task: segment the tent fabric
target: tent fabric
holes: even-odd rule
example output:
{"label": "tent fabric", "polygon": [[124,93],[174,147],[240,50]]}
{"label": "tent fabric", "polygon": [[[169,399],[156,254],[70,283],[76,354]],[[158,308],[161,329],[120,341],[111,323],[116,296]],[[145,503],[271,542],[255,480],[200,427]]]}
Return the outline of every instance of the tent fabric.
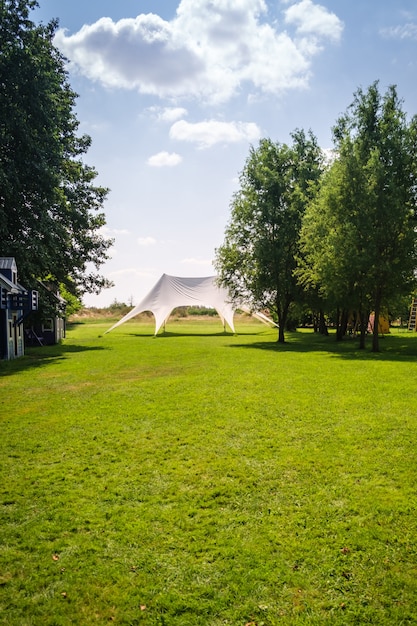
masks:
{"label": "tent fabric", "polygon": [[215,276],[196,278],[188,278],[172,276],[163,274],[153,288],[143,300],[109,329],[107,333],[139,314],[146,311],[152,312],[155,318],[155,336],[162,326],[168,319],[174,308],[181,306],[203,306],[215,309],[222,321],[224,326],[226,322],[234,333],[234,308],[230,302],[227,290],[217,285]]}

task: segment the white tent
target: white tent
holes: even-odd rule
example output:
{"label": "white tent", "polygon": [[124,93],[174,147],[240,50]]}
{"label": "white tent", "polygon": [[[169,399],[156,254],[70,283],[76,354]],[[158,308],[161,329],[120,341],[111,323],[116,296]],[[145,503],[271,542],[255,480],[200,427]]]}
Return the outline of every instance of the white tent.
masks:
{"label": "white tent", "polygon": [[181,306],[202,306],[214,308],[222,320],[224,326],[226,322],[234,333],[234,309],[229,300],[229,295],[226,289],[216,286],[216,277],[190,278],[177,277],[163,274],[153,288],[143,300],[106,332],[109,332],[142,312],[151,311],[155,318],[155,336],[161,327],[168,319],[174,308]]}

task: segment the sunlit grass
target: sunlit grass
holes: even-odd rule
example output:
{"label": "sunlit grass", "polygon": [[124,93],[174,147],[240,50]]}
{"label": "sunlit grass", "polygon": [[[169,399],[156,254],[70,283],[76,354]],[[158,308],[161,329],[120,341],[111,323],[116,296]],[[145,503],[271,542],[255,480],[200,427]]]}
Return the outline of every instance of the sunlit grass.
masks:
{"label": "sunlit grass", "polygon": [[22,360],[0,364],[1,462],[0,623],[13,625],[114,623],[180,626],[331,624],[414,624],[417,618],[416,476],[417,410],[417,335],[395,331],[383,340],[383,353],[361,352],[353,339],[337,345],[333,337],[314,336],[311,331],[294,333],[285,347],[276,344],[276,332],[256,323],[240,320],[237,335],[223,334],[218,320],[172,321],[165,336],[152,337],[153,323],[129,323],[104,336],[109,323],[75,324],[63,346],[31,350]]}

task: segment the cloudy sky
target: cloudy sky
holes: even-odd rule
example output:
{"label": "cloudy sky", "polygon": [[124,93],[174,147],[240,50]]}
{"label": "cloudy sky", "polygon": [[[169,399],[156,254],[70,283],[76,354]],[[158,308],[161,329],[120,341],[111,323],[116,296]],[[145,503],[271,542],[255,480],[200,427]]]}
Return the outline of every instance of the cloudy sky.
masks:
{"label": "cloudy sky", "polygon": [[358,87],[366,88],[379,79],[381,92],[394,83],[409,115],[417,114],[417,2],[411,0],[209,0],[39,0],[40,6],[32,16],[38,22],[58,18],[60,27],[55,42],[68,60],[71,86],[79,95],[76,111],[82,133],[90,134],[94,143],[84,160],[99,172],[97,182],[112,189],[104,208],[107,219],[106,235],[115,239],[110,260],[101,270],[116,286],[97,296],[87,296],[84,303],[90,306],[107,306],[115,300],[137,304],[163,273],[181,276],[207,276],[215,273],[212,264],[215,248],[221,244],[230,213],[230,202],[249,151],[263,136],[282,143],[290,142],[290,133],[297,128],[312,129],[323,148],[331,148],[331,129],[339,115],[345,111]]}

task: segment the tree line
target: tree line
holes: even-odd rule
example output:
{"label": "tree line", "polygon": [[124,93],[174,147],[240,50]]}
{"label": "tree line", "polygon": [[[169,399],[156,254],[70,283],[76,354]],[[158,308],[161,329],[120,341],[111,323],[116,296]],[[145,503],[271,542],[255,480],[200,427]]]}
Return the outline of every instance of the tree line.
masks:
{"label": "tree line", "polygon": [[345,335],[349,320],[356,319],[360,330],[360,347],[364,347],[370,312],[375,314],[372,337],[372,351],[379,351],[378,319],[380,315],[411,294],[416,285],[417,252],[416,239],[417,195],[417,116],[408,121],[394,85],[382,95],[377,81],[366,90],[358,89],[351,104],[332,129],[334,148],[329,156],[321,150],[313,133],[297,130],[291,134],[292,145],[262,139],[257,148],[252,147],[241,174],[239,188],[231,200],[231,213],[223,244],[217,249],[215,263],[221,285],[228,287],[235,303],[249,302],[254,309],[268,309],[279,323],[278,341],[283,343],[291,309],[298,305],[305,305],[317,316],[321,330],[326,333],[326,317],[331,315],[336,322],[338,339]]}

